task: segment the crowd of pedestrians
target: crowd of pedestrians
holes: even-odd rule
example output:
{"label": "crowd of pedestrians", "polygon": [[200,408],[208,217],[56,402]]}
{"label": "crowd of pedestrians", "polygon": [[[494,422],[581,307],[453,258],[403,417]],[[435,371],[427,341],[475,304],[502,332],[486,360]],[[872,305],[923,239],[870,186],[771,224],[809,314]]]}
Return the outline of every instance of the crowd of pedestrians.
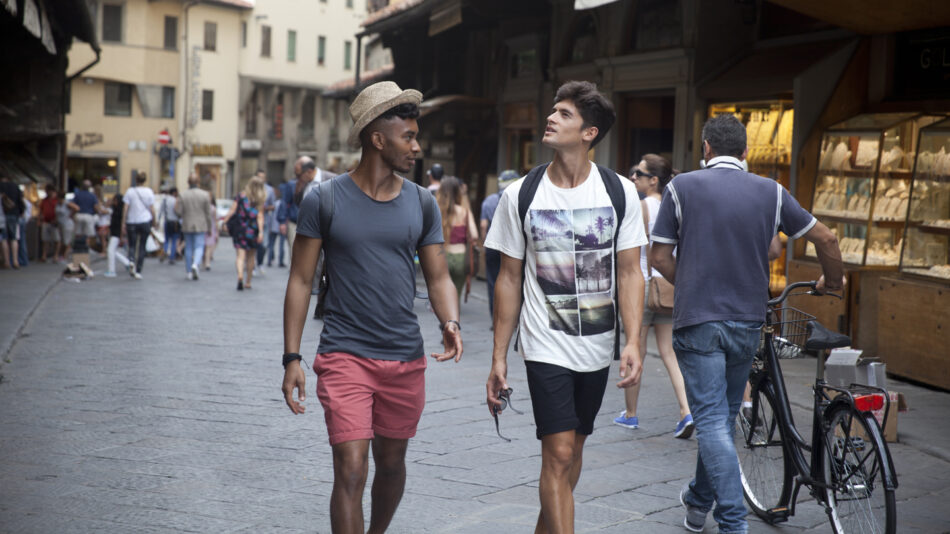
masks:
{"label": "crowd of pedestrians", "polygon": [[[768,296],[768,263],[778,232],[815,243],[823,273],[818,291],[842,288],[841,258],[836,238],[775,181],[750,174],[742,164],[747,152],[745,127],[731,114],[711,118],[702,129],[704,169],[678,174],[664,157],[646,153],[626,177],[590,161],[589,155],[617,119],[612,103],[590,82],[567,82],[557,90],[541,143],[553,150],[553,159],[522,176],[510,169],[499,174],[498,192],[485,197],[477,220],[463,181],[432,165],[427,189],[403,178],[419,157],[420,92],[383,81],[363,90],[349,108],[354,123],[349,142],[363,153],[356,169],[336,177],[303,156],[294,163],[294,178],[272,188],[263,170],[248,179],[222,220],[236,250],[237,291],[251,290],[254,277],[273,265],[290,266],[284,301],[282,393],[293,414],[305,413],[306,379],[300,345],[311,295],[317,294],[323,326],[312,368],[333,454],[334,478],[329,507],[333,532],[365,532],[362,501],[371,450],[375,464],[369,532],[384,532],[398,507],[406,481],[405,457],[425,404],[425,356],[414,304],[418,264],[443,335],[444,351],[430,355],[435,361],[460,360],[463,350],[459,303],[468,293],[480,250],[484,250],[494,344],[486,387],[486,404],[495,418],[508,406],[508,354],[513,341],[524,362],[541,456],[537,532],[573,532],[574,490],[581,476],[585,442],[592,433],[608,382],[611,360],[620,360],[617,386],[625,390],[625,407],[613,422],[630,429],[639,429],[638,397],[647,337],[651,326],[680,411],[668,424],[673,438],[697,439],[696,475],[680,492],[685,529],[700,532],[710,511],[722,532],[748,532],[731,425],[739,411]],[[39,208],[43,260],[65,258],[72,248],[97,244],[108,252],[106,276],[116,276],[116,261],[141,280],[149,240],[161,223],[164,247],[157,251],[171,266],[183,257],[186,279],[195,280],[207,269],[219,229],[214,198],[192,174],[186,191],[168,190],[159,202],[142,172],[133,187],[107,201],[85,181],[70,199],[50,186]],[[15,269],[23,265],[22,227],[32,211],[11,180],[0,177],[3,262]],[[673,308],[660,306],[651,287],[665,280],[675,288]]]}

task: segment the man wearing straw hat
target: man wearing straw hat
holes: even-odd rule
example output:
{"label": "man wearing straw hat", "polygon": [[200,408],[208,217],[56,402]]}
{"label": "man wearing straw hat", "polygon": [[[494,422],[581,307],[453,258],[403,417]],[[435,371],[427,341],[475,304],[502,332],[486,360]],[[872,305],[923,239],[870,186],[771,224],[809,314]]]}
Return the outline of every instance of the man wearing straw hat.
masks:
{"label": "man wearing straw hat", "polygon": [[405,457],[409,438],[413,437],[425,402],[424,372],[426,365],[422,337],[413,307],[415,292],[414,254],[418,252],[431,303],[443,333],[444,352],[430,355],[437,361],[459,360],[462,352],[457,294],[448,273],[438,209],[431,194],[396,174],[409,172],[421,150],[417,140],[420,92],[400,89],[394,82],[381,82],[364,89],[349,108],[355,124],[349,136],[350,144],[362,146],[362,159],[355,170],[315,187],[301,202],[284,307],[284,375],[282,391],[293,414],[305,413],[305,373],[300,363],[300,341],[307,314],[315,268],[322,247],[326,256],[328,287],[325,297],[324,325],[313,367],[317,375],[317,394],[323,408],[334,462],[334,483],[330,503],[332,532],[364,532],[362,497],[368,470],[368,453],[371,445],[375,464],[369,533],[383,532],[388,527],[403,494],[406,474]]}

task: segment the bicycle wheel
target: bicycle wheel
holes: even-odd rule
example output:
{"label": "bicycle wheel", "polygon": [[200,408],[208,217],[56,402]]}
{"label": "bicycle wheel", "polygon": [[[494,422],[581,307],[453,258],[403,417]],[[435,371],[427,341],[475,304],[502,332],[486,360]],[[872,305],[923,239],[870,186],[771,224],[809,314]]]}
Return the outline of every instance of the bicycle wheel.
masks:
{"label": "bicycle wheel", "polygon": [[745,498],[755,514],[770,523],[777,519],[768,511],[787,504],[791,490],[791,473],[788,468],[776,411],[773,391],[764,384],[753,389],[753,409],[743,408],[737,417],[737,427],[735,435],[735,442],[740,468],[742,484]]}
{"label": "bicycle wheel", "polygon": [[885,488],[883,475],[889,467],[889,457],[885,451],[879,449],[877,443],[884,443],[877,424],[872,417],[853,410],[850,406],[843,404],[832,408],[826,419],[829,424],[824,441],[823,471],[828,487],[825,491],[829,518],[836,533],[889,534],[896,531],[896,503],[894,490]]}

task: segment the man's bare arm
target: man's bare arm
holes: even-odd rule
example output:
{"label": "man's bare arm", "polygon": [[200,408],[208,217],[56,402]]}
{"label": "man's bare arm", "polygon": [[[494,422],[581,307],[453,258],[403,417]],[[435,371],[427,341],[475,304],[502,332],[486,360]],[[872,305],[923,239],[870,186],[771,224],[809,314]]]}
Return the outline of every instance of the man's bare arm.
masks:
{"label": "man's bare arm", "polygon": [[519,318],[522,305],[523,260],[512,257],[502,252],[500,270],[495,285],[493,326],[494,340],[491,371],[486,386],[487,400],[489,409],[501,406],[497,395],[500,391],[507,388],[507,352]]}
{"label": "man's bare arm", "polygon": [[459,321],[459,311],[458,294],[449,274],[444,251],[444,244],[440,243],[422,247],[418,250],[420,262],[426,282],[429,298],[433,311],[442,326],[444,325],[443,333],[444,353],[431,355],[439,361],[443,361],[452,358],[458,361],[461,356],[463,348],[458,325],[446,321]]}
{"label": "man's bare arm", "polygon": [[[307,317],[313,279],[317,261],[322,244],[322,240],[299,235],[294,243],[289,276],[285,294],[283,323],[284,335],[284,353],[299,353],[304,325]],[[281,389],[284,395],[285,401],[294,414],[303,414],[306,408],[301,402],[305,400],[305,374],[299,362],[292,362],[286,365]],[[293,399],[293,389],[298,390],[298,400]]]}
{"label": "man's bare arm", "polygon": [[675,285],[676,260],[673,254],[676,245],[656,242],[653,242],[650,248],[649,257],[651,267],[658,271],[666,280]]}
{"label": "man's bare arm", "polygon": [[642,370],[642,359],[643,355],[639,353],[640,342],[639,337],[643,311],[645,281],[640,266],[641,247],[619,251],[617,255],[618,283],[617,287],[619,310],[626,337],[626,342],[621,353],[620,373],[622,380],[617,384],[620,388],[634,385],[639,382]]}
{"label": "man's bare arm", "polygon": [[817,222],[803,237],[815,244],[818,260],[821,265],[824,279],[823,288],[831,290],[840,290],[844,283],[844,272],[840,250],[837,238],[822,222]]}

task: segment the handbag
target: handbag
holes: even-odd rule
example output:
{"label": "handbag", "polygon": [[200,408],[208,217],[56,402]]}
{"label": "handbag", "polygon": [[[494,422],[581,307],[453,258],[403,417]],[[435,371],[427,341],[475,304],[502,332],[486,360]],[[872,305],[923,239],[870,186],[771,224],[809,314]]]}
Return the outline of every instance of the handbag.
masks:
{"label": "handbag", "polygon": [[651,278],[649,282],[648,303],[648,308],[653,311],[658,313],[671,314],[673,310],[674,300],[674,286],[664,278],[655,276]]}
{"label": "handbag", "polygon": [[234,237],[238,233],[240,229],[239,212],[243,212],[243,208],[240,197],[238,197],[234,200],[238,204],[235,212],[228,220],[226,224],[226,228],[228,232],[229,236]]}

